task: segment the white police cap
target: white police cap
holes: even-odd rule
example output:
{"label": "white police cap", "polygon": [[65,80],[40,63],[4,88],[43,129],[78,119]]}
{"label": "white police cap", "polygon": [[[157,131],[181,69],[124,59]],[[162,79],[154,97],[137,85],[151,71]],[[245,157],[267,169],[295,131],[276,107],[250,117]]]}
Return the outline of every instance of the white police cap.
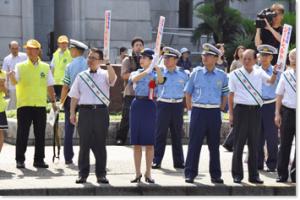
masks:
{"label": "white police cap", "polygon": [[264,44],[263,45],[259,45],[257,49],[259,53],[270,54],[277,54],[277,49],[274,47],[270,45]]}
{"label": "white police cap", "polygon": [[203,50],[201,54],[203,55],[204,54],[209,54],[218,56],[223,54],[222,53],[222,52],[213,45],[208,43],[204,43],[202,46]]}
{"label": "white police cap", "polygon": [[71,39],[70,40],[70,48],[75,48],[83,50],[87,50],[88,48],[89,47],[85,44],[77,40]]}
{"label": "white police cap", "polygon": [[181,53],[177,50],[173,48],[169,47],[164,47],[163,50],[164,54],[162,55],[167,56],[179,58],[181,55]]}

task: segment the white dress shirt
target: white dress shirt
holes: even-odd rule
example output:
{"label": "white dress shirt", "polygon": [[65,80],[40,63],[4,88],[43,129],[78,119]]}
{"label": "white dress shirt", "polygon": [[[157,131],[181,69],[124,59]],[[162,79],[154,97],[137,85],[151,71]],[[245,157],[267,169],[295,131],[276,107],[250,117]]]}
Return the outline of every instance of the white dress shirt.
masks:
{"label": "white dress shirt", "polygon": [[276,91],[277,96],[278,95],[282,95],[283,96],[282,103],[285,106],[289,108],[296,109],[297,101],[297,97],[296,93],[292,88],[283,75],[288,73],[292,74],[295,79],[296,79],[296,71],[295,73],[294,69],[289,69],[284,72],[283,73],[280,78]]}
{"label": "white dress shirt", "polygon": [[270,77],[265,71],[260,68],[259,69],[254,66],[252,72],[248,73],[244,67],[235,70],[230,73],[229,78],[229,90],[234,93],[234,102],[235,104],[254,105],[258,105],[254,98],[251,95],[245,88],[239,80],[234,73],[235,71],[239,70],[243,71],[242,72],[250,82],[260,95],[262,95],[262,84],[264,83],[268,85],[270,83],[267,83],[268,79],[270,79]]}
{"label": "white dress shirt", "polygon": [[75,98],[79,100],[77,105],[98,105],[103,104],[95,95],[86,84],[80,77],[79,75],[87,72],[92,78],[95,83],[99,88],[105,95],[105,96],[109,98],[109,93],[110,87],[114,86],[115,83],[117,79],[117,76],[114,81],[110,82],[109,81],[108,71],[100,68],[99,67],[96,73],[90,73],[90,70],[86,70],[77,75],[74,82],[68,95],[72,98]]}
{"label": "white dress shirt", "polygon": [[[14,70],[17,63],[19,63],[26,60],[27,59],[27,55],[25,53],[21,52],[19,52],[17,56],[12,56],[14,55],[10,54],[4,58],[3,63],[3,67],[2,69],[8,73],[9,72]],[[8,84],[8,89],[10,90],[15,89],[15,87],[7,78]]]}

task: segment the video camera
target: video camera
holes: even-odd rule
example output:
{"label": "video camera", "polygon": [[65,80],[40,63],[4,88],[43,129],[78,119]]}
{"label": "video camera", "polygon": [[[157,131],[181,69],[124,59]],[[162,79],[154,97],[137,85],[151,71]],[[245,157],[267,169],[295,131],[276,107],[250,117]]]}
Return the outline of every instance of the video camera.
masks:
{"label": "video camera", "polygon": [[268,19],[267,20],[271,26],[273,19],[273,18],[277,16],[276,12],[272,11],[271,10],[270,8],[266,8],[264,9],[257,14],[256,24],[256,28],[265,28],[266,26],[266,21],[265,23],[264,19]]}

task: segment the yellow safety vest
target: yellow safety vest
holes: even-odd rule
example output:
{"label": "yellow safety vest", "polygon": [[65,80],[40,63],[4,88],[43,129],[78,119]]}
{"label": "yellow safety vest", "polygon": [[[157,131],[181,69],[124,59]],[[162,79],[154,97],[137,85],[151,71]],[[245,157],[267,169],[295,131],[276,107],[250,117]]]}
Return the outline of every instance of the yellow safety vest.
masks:
{"label": "yellow safety vest", "polygon": [[26,106],[39,107],[47,107],[47,96],[48,76],[50,68],[48,64],[39,60],[37,66],[34,66],[32,62],[28,58],[28,60],[20,63],[16,65],[18,72],[19,78],[18,82],[16,86],[17,108]]}
{"label": "yellow safety vest", "polygon": [[[4,99],[5,95],[5,94],[4,92],[0,92],[0,112],[4,112],[6,110],[7,104],[6,100]],[[0,71],[0,77],[1,81],[6,80],[6,75],[5,71],[1,70]]]}
{"label": "yellow safety vest", "polygon": [[54,77],[55,85],[64,85],[63,80],[65,72],[65,69],[68,63],[69,64],[72,60],[72,58],[69,49],[65,50],[63,54],[60,54],[61,50],[60,48],[56,50],[57,51],[53,54],[54,62]]}

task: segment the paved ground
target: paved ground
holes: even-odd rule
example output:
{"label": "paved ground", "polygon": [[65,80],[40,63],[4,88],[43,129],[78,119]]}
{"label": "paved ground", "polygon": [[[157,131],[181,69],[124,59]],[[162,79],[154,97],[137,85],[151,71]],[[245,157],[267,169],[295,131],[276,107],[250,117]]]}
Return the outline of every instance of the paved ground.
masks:
{"label": "paved ground", "polygon": [[[129,182],[134,176],[134,167],[132,154],[132,148],[128,146],[107,146],[108,164],[107,162],[109,185],[101,185],[97,184],[94,172],[94,160],[91,152],[91,173],[88,179],[88,183],[83,185],[75,184],[75,180],[78,172],[77,164],[78,146],[75,146],[75,165],[65,166],[63,156],[52,164],[52,147],[46,147],[46,157],[45,161],[50,165],[49,169],[37,169],[32,166],[34,147],[28,147],[26,155],[26,169],[21,170],[16,168],[14,159],[15,147],[11,145],[5,144],[0,155],[0,195],[296,195],[296,184],[288,183],[275,183],[276,173],[260,172],[261,177],[264,181],[264,185],[257,185],[249,183],[247,179],[247,172],[244,176],[243,184],[237,184],[233,183],[230,172],[232,153],[228,152],[220,146],[222,174],[225,184],[211,184],[208,167],[209,158],[207,146],[203,146],[199,166],[199,175],[195,181],[195,184],[188,184],[184,182],[183,170],[175,170],[172,165],[171,146],[167,147],[161,170],[153,170],[153,174],[156,184],[150,185],[144,182],[139,184],[133,184]],[[185,156],[187,151],[187,146],[184,146]],[[142,164],[144,172],[145,166],[144,159]],[[244,169],[247,171],[247,166],[244,162]]]}

